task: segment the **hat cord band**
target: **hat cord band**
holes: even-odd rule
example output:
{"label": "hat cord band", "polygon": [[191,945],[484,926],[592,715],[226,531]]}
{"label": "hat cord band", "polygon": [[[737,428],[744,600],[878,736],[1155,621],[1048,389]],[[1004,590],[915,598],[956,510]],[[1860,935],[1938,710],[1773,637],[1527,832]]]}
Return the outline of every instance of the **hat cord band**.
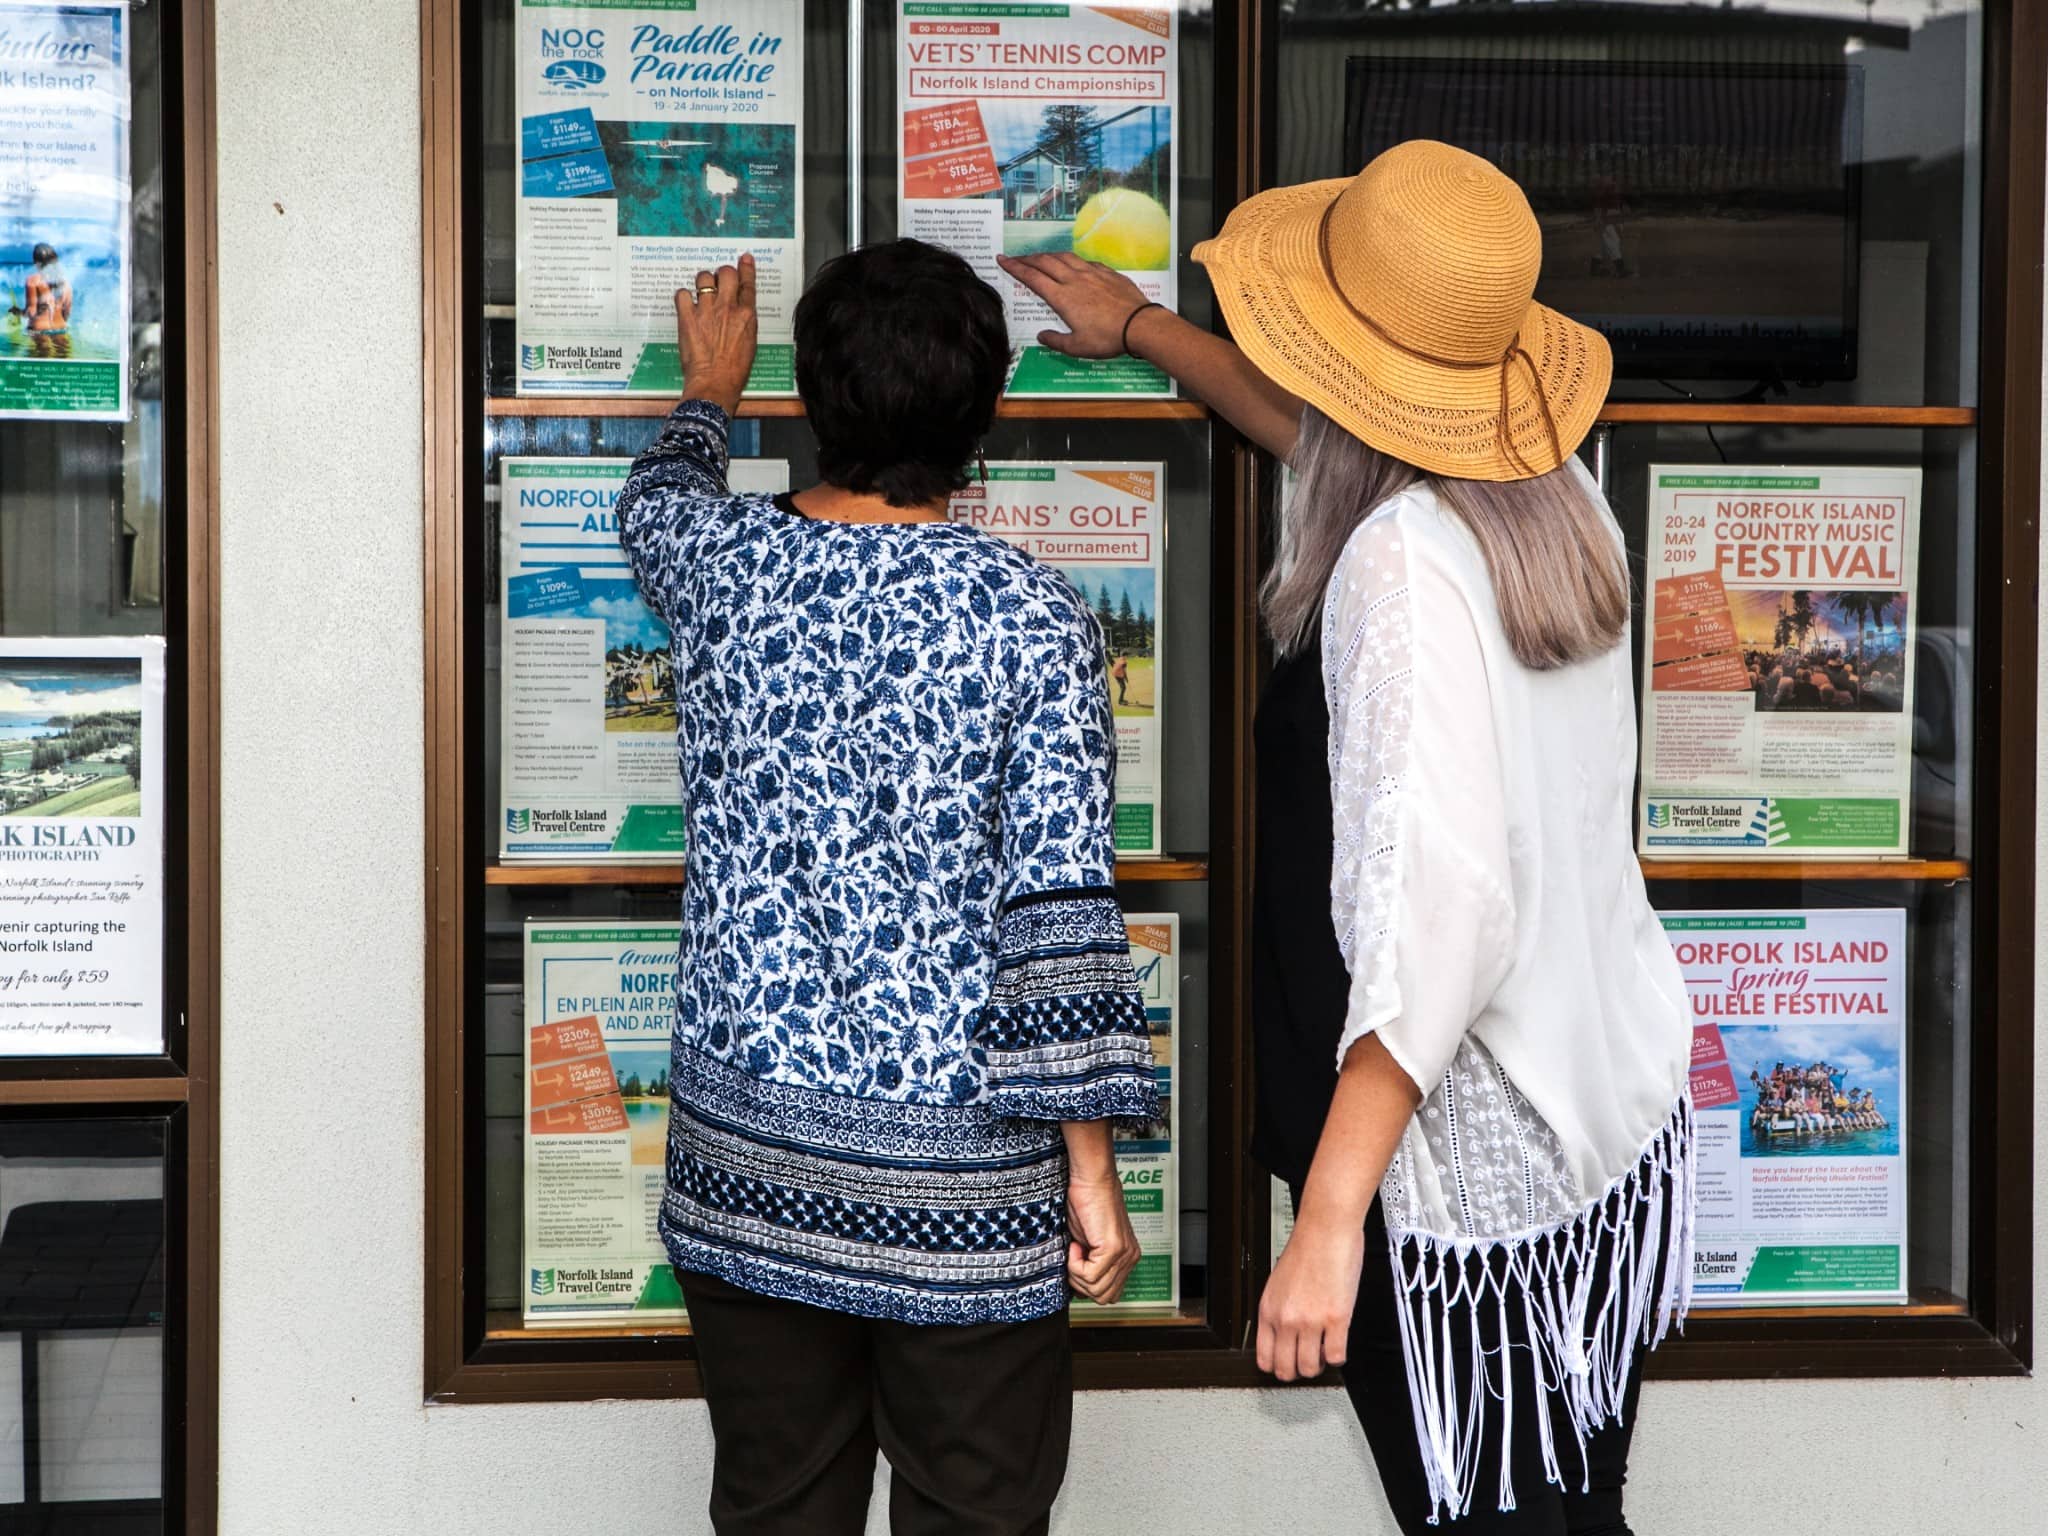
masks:
{"label": "hat cord band", "polygon": [[1530,353],[1520,344],[1519,331],[1498,362],[1456,360],[1433,355],[1399,341],[1381,325],[1353,304],[1337,279],[1329,243],[1329,223],[1336,204],[1334,199],[1324,212],[1318,225],[1318,248],[1325,276],[1331,288],[1352,316],[1393,349],[1435,366],[1460,370],[1498,369],[1500,386],[1498,435],[1504,454],[1519,468],[1532,475],[1538,472],[1514,446],[1509,417],[1509,375],[1517,356],[1527,365],[1557,467],[1564,465],[1565,457],[1539,369]]}

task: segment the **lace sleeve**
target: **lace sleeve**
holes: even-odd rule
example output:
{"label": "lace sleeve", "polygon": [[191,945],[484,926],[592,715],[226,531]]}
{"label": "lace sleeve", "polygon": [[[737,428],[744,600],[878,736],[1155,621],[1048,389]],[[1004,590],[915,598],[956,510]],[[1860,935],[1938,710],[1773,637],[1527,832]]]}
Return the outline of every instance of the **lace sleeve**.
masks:
{"label": "lace sleeve", "polygon": [[1506,843],[1506,814],[1483,658],[1474,615],[1450,578],[1427,560],[1415,560],[1399,504],[1370,518],[1351,538],[1331,579],[1322,625],[1323,669],[1331,723],[1329,744],[1333,816],[1332,918],[1351,981],[1337,1064],[1359,1038],[1374,1032],[1425,1095],[1440,1078],[1512,960],[1514,922]]}

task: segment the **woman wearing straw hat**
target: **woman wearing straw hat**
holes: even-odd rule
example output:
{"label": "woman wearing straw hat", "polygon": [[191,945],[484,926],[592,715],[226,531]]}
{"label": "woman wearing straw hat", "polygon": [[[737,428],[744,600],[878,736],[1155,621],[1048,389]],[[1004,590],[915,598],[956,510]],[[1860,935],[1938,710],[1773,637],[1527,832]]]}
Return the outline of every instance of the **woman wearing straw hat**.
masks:
{"label": "woman wearing straw hat", "polygon": [[1279,658],[1260,710],[1253,978],[1259,1109],[1253,1153],[1294,1188],[1298,1222],[1261,1301],[1258,1362],[1285,1381],[1339,1366],[1404,1532],[1447,1513],[1482,1531],[1624,1533],[1621,1491],[1644,1351],[1683,1318],[1690,1296],[1692,1198],[1687,1009],[1681,975],[1646,895],[1630,839],[1636,750],[1625,551],[1599,489],[1572,456],[1603,403],[1612,361],[1600,335],[1533,301],[1541,234],[1521,190],[1482,159],[1420,140],[1388,150],[1355,178],[1276,190],[1245,203],[1194,256],[1207,266],[1235,346],[1161,310],[1115,273],[1060,255],[1005,263],[1069,328],[1040,339],[1075,356],[1140,355],[1165,369],[1298,475],[1261,603]]}

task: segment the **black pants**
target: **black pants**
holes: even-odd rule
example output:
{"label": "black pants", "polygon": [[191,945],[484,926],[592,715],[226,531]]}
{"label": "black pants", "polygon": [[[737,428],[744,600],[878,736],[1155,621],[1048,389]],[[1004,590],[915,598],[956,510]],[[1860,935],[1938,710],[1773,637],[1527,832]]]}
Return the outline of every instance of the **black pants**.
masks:
{"label": "black pants", "polygon": [[680,1274],[716,1441],[709,1517],[718,1536],[859,1536],[865,1529],[878,1447],[892,1466],[891,1527],[896,1536],[1041,1536],[1065,1476],[1071,1427],[1072,1369],[1068,1313],[1019,1324],[924,1326],[866,1319],[748,1292],[706,1275]]}
{"label": "black pants", "polygon": [[[1623,1513],[1623,1490],[1640,1389],[1644,1350],[1637,1350],[1627,1385],[1622,1419],[1589,1436],[1583,1466],[1569,1418],[1561,1409],[1552,1411],[1553,1434],[1564,1488],[1547,1482],[1532,1413],[1535,1388],[1530,1351],[1510,1340],[1517,1408],[1509,1462],[1516,1508],[1504,1514],[1496,1508],[1502,1425],[1497,1402],[1489,1402],[1470,1514],[1430,1527],[1431,1501],[1411,1403],[1399,1328],[1394,1275],[1382,1210],[1377,1198],[1367,1216],[1364,1266],[1341,1375],[1401,1531],[1412,1536],[1632,1536]],[[1498,1325],[1482,1310],[1482,1337],[1489,1351],[1498,1347]],[[1510,1318],[1520,1318],[1520,1306],[1509,1306]],[[1597,1273],[1606,1273],[1604,1249]]]}

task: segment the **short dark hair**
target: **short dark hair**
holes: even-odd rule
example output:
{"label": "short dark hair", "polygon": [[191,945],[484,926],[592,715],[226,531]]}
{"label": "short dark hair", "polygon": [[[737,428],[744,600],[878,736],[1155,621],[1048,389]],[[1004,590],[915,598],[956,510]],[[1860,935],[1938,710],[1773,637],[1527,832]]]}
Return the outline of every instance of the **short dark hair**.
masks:
{"label": "short dark hair", "polygon": [[1002,299],[961,257],[919,241],[905,239],[851,251],[826,263],[797,305],[794,322],[796,384],[817,442],[821,477],[829,484],[863,494],[879,493],[891,506],[918,506],[965,487],[968,466],[991,423],[1011,359]]}

